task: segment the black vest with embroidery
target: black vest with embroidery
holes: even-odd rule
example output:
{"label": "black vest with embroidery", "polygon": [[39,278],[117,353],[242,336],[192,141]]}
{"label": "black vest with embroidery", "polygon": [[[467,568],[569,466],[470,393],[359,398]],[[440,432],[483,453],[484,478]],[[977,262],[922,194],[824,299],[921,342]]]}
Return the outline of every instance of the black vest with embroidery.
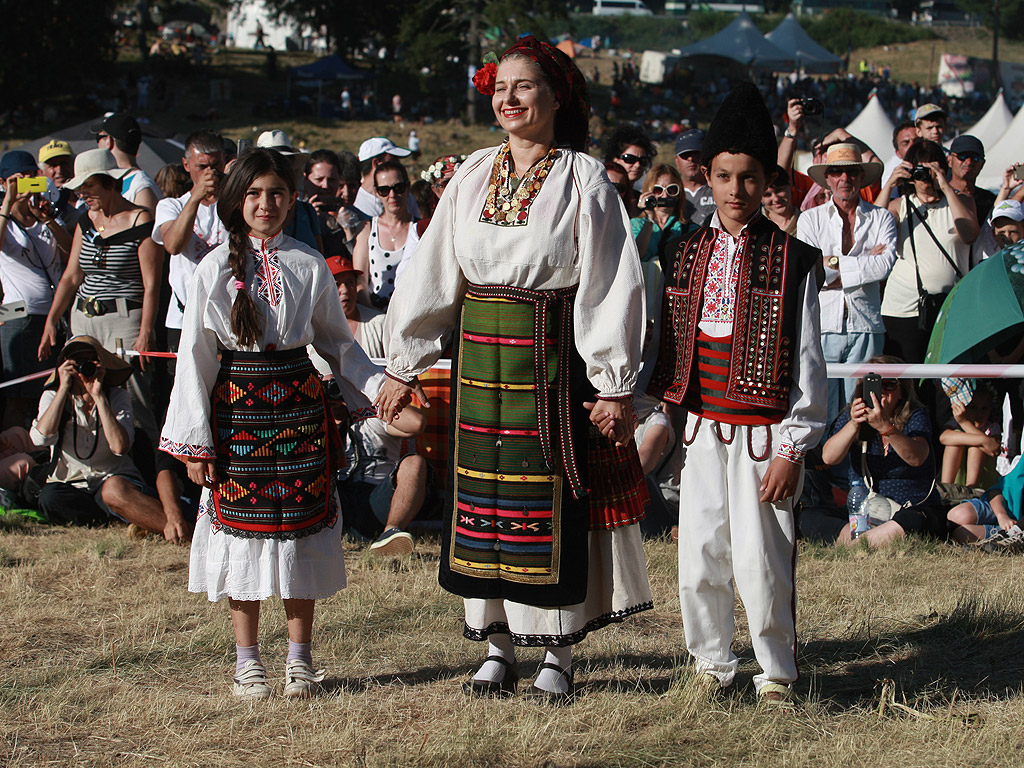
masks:
{"label": "black vest with embroidery", "polygon": [[[820,251],[786,234],[767,218],[759,215],[747,227],[748,235],[739,259],[739,270],[726,397],[732,401],[776,412],[788,410],[794,359],[799,353],[797,343],[804,298],[800,287],[812,269],[819,290],[824,278]],[[647,392],[667,402],[682,404],[688,387],[697,379],[691,375],[704,299],[704,285],[718,230],[703,226],[666,248],[662,335],[659,356]]]}

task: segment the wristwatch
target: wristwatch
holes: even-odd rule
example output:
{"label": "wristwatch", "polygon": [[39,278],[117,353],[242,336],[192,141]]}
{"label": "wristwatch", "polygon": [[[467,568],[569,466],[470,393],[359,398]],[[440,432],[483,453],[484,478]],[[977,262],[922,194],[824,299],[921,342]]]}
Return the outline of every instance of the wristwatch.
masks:
{"label": "wristwatch", "polygon": [[793,139],[795,140],[797,138],[796,134],[790,132],[788,126],[784,131],[783,137]]}
{"label": "wristwatch", "polygon": [[828,258],[827,262],[827,266],[832,269],[837,271],[839,268],[839,258],[837,255],[833,255]]}

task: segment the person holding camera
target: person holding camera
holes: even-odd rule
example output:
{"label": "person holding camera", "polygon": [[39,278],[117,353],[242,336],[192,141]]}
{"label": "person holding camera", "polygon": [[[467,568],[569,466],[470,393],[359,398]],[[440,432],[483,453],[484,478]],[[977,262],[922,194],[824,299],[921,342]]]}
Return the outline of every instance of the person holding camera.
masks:
{"label": "person holding camera", "polygon": [[637,243],[642,262],[649,262],[660,258],[668,242],[677,240],[696,227],[689,222],[685,213],[686,199],[680,174],[676,168],[667,164],[657,164],[646,174],[639,196],[640,215],[631,220],[632,230]]}
{"label": "person holding camera", "polygon": [[58,356],[57,367],[46,383],[30,433],[35,446],[54,446],[53,468],[39,495],[39,510],[53,523],[92,525],[116,517],[145,531],[161,534],[168,542],[179,543],[189,540],[189,530],[179,510],[167,513],[144,483],[129,454],[134,437],[130,396],[122,387],[132,374],[132,366],[105,349],[96,338],[78,335],[69,340]]}
{"label": "person holding camera", "polygon": [[[9,380],[49,368],[51,361],[38,359],[35,353],[43,334],[45,323],[63,267],[62,260],[70,248],[71,238],[55,218],[55,211],[44,195],[18,191],[19,180],[36,177],[36,162],[30,153],[16,150],[5,153],[0,161],[0,187],[5,191],[0,208],[0,284],[5,302],[24,301],[26,313],[6,320],[0,327],[0,349],[3,378]],[[40,382],[32,381],[9,387],[4,391],[3,427],[26,427],[41,391]]]}
{"label": "person holding camera", "polygon": [[179,197],[163,199],[157,205],[152,241],[164,247],[170,255],[169,281],[172,294],[165,320],[167,331],[167,350],[173,352],[177,350],[181,333],[183,314],[188,295],[188,289],[197,266],[208,253],[227,240],[227,232],[217,213],[217,196],[224,174],[225,161],[221,136],[213,131],[201,130],[191,134],[186,141],[182,165],[192,181],[192,188]]}
{"label": "person holding camera", "polygon": [[927,139],[918,139],[907,149],[904,162],[896,169],[883,189],[880,199],[889,199],[892,188],[898,184],[902,195],[889,203],[889,210],[896,219],[898,229],[897,260],[888,278],[881,307],[886,333],[885,353],[897,356],[911,363],[923,362],[932,329],[945,296],[970,268],[970,245],[978,237],[979,229],[974,201],[970,196],[957,193],[947,180],[948,167],[945,154],[941,146]]}
{"label": "person holding camera", "polygon": [[[862,535],[872,547],[884,546],[911,533],[926,533],[941,538],[945,536],[946,522],[935,491],[935,463],[931,448],[932,426],[927,409],[918,398],[912,379],[875,378],[877,391],[871,392],[866,377],[857,382],[850,406],[840,414],[822,448],[822,457],[825,464],[835,467],[854,451],[853,459],[849,463],[849,481],[866,487],[898,506],[889,519],[871,527]],[[854,545],[850,527],[847,523],[838,533],[836,544]],[[901,364],[903,360],[890,356],[875,356],[867,364]]]}

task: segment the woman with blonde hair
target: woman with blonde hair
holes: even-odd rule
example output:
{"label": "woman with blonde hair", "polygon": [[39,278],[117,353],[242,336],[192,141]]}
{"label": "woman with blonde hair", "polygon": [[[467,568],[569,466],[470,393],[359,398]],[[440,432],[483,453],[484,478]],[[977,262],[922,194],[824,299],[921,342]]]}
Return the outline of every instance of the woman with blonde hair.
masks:
{"label": "woman with blonde hair", "polygon": [[631,219],[632,230],[643,262],[648,262],[660,256],[665,243],[678,238],[695,228],[687,219],[685,213],[685,197],[680,174],[674,166],[666,164],[657,164],[646,174],[639,197],[640,216]]}

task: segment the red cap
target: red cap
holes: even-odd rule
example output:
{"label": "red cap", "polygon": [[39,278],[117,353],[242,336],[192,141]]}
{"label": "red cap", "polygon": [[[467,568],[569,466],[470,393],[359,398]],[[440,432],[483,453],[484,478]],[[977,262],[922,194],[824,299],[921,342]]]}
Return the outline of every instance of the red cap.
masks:
{"label": "red cap", "polygon": [[346,256],[333,256],[326,259],[326,263],[331,271],[332,275],[336,277],[345,273],[349,273],[362,274],[362,271],[355,269],[351,258]]}

